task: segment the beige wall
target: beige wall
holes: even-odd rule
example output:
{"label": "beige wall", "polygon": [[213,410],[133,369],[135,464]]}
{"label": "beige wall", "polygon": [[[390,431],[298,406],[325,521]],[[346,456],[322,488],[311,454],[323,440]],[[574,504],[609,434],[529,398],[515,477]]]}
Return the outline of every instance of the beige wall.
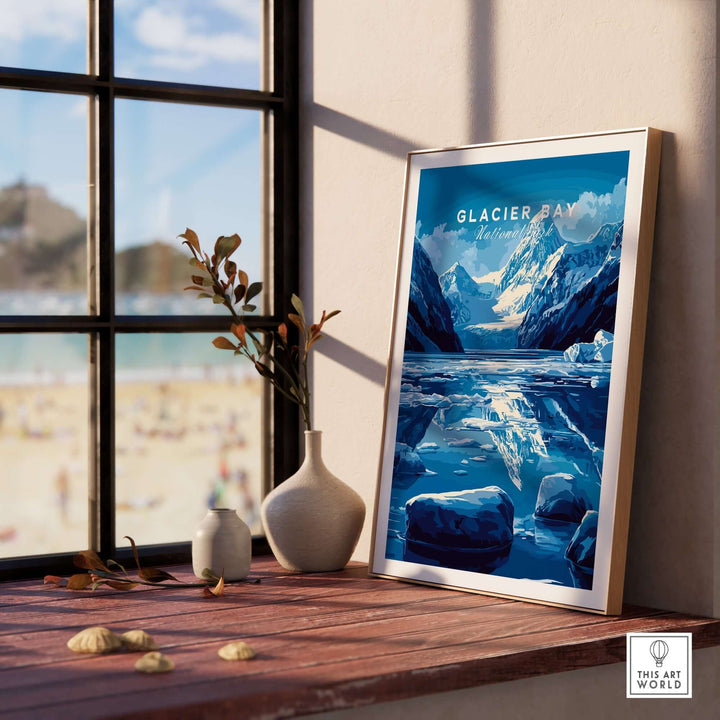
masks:
{"label": "beige wall", "polygon": [[302,4],[301,187],[302,282],[304,294],[315,312],[338,307],[344,312],[331,323],[314,363],[315,427],[324,430],[326,464],[364,496],[370,515],[355,557],[367,560],[383,413],[383,386],[389,336],[406,151],[414,149],[651,125],[666,131],[664,140],[625,598],[635,603],[705,614],[720,614],[717,474],[714,465],[714,443],[717,436],[714,353],[716,246],[716,3],[712,0],[348,0],[308,0]]}

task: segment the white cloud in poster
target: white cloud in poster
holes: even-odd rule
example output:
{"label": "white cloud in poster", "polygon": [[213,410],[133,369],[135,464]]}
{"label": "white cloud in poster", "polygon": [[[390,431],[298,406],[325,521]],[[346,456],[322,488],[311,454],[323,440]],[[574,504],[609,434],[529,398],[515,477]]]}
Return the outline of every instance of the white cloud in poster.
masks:
{"label": "white cloud in poster", "polygon": [[567,239],[577,241],[584,241],[594,234],[602,225],[621,221],[624,216],[626,189],[626,178],[622,178],[614,187],[612,192],[599,195],[590,191],[583,192],[579,197],[571,215],[556,218],[555,222],[561,234]]}
{"label": "white cloud in poster", "polygon": [[477,260],[478,248],[470,241],[469,232],[464,228],[457,230],[446,230],[446,223],[436,226],[430,234],[422,234],[421,222],[416,224],[416,235],[429,257],[437,273],[441,274],[459,260],[472,275],[471,269],[465,262],[471,262],[473,268]]}

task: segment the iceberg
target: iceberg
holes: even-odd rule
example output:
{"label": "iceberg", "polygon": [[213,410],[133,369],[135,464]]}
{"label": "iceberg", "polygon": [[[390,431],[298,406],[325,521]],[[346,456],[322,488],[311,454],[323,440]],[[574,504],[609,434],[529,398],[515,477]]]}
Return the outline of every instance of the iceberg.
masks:
{"label": "iceberg", "polygon": [[587,511],[592,509],[590,497],[576,477],[566,473],[556,473],[551,475],[547,475],[542,479],[538,493],[535,511],[535,517],[540,519],[558,522],[580,523]]}
{"label": "iceberg", "polygon": [[565,557],[569,563],[572,578],[575,586],[584,589],[592,588],[592,582],[595,558],[598,521],[598,512],[590,510],[586,513],[570,541],[565,552]]}
{"label": "iceberg", "polygon": [[405,506],[406,514],[406,559],[411,559],[415,556],[436,561],[448,566],[488,571],[497,567],[507,559],[513,539],[514,505],[508,494],[496,485],[482,488],[453,492],[420,494],[408,500]]}
{"label": "iceberg", "polygon": [[614,337],[611,333],[604,330],[599,330],[596,334],[592,343],[576,343],[567,348],[563,353],[564,359],[570,362],[588,363],[593,362],[598,362],[607,363],[612,362],[612,355],[613,351]]}

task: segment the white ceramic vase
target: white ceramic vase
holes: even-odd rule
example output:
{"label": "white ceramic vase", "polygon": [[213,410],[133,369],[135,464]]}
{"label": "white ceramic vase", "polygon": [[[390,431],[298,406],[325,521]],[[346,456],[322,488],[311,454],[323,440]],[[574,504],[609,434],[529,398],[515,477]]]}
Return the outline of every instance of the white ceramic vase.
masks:
{"label": "white ceramic vase", "polygon": [[262,504],[262,518],[269,544],[279,563],[288,570],[308,572],[321,572],[341,569],[347,564],[357,543],[365,518],[365,505],[360,496],[351,488],[332,474],[323,463],[321,452],[322,431],[305,431],[305,458],[300,470],[267,495]]}
{"label": "white ceramic vase", "polygon": [[192,541],[192,562],[194,575],[202,578],[202,571],[208,567],[216,576],[222,575],[225,580],[238,580],[246,577],[250,570],[252,547],[251,534],[248,527],[233,509],[210,509],[198,527]]}

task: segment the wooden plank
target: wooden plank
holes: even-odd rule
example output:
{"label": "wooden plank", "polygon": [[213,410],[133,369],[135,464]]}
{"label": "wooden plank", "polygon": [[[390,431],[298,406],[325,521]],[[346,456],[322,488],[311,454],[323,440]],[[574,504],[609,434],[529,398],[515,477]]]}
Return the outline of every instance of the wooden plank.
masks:
{"label": "wooden plank", "polygon": [[[566,630],[571,625],[580,628],[590,625],[607,625],[603,618],[522,603],[505,603],[480,609],[474,608],[379,619],[362,622],[322,624],[318,627],[307,626],[297,630],[283,630],[282,620],[268,619],[240,636],[250,641],[264,662],[256,660],[244,670],[244,675],[294,670],[300,667],[343,663],[363,657],[371,667],[381,670],[387,655],[431,649],[439,653],[447,652],[447,648],[474,642],[486,642],[501,637],[522,638],[531,633],[550,630]],[[190,676],[175,673],[167,679],[167,687],[203,684],[219,677],[236,675],[236,666],[219,660],[215,653],[226,640],[239,638],[233,632],[240,620],[227,626],[186,628],[183,620],[183,627],[162,649],[175,660],[177,668],[193,668]],[[53,702],[63,702],[87,695],[88,691],[71,684],[70,688],[55,686],[55,675],[45,672],[42,685],[44,696],[53,698]],[[15,708],[15,692],[26,683],[22,671],[0,673],[3,688],[10,697],[0,690],[0,707]],[[85,658],[73,664],[79,669],[102,667],[131,667],[134,659],[117,655],[98,658]],[[137,691],[138,679],[131,676],[115,680],[111,687],[124,693]],[[103,695],[112,689],[93,676],[93,695]],[[52,647],[59,657],[67,657],[68,650],[62,651],[59,638]],[[59,683],[67,669],[67,662],[62,664]]]}
{"label": "wooden plank", "polygon": [[[65,661],[82,657],[71,653],[65,646],[66,641],[79,629],[90,624],[102,624],[119,633],[132,629],[144,629],[152,634],[163,649],[193,643],[195,635],[219,640],[237,636],[239,628],[252,628],[242,632],[247,637],[288,632],[300,629],[337,626],[381,618],[406,618],[416,615],[439,616],[448,610],[460,609],[471,610],[499,603],[489,598],[483,598],[482,606],[470,601],[466,594],[450,594],[444,597],[415,600],[407,589],[398,587],[392,595],[385,593],[382,602],[366,593],[357,595],[348,593],[341,597],[325,595],[308,601],[306,597],[280,607],[276,604],[240,605],[228,603],[229,598],[203,599],[198,601],[210,609],[204,612],[162,613],[162,608],[156,608],[158,615],[151,619],[126,617],[113,619],[111,610],[103,618],[82,616],[76,618],[74,627],[44,627],[42,633],[31,629],[1,638],[6,644],[16,646],[17,652],[0,657],[0,670]],[[0,689],[9,681],[0,673]]]}
{"label": "wooden plank", "polygon": [[[92,673],[92,693],[81,693],[77,699],[43,694],[44,710],[81,708],[85,717],[100,717],[110,704],[116,714],[122,709],[124,717],[202,717],[212,709],[213,717],[236,717],[240,707],[244,718],[292,716],[334,707],[348,707],[372,701],[376,702],[511,679],[623,660],[624,633],[628,628],[661,631],[677,629],[679,621],[668,615],[648,623],[639,623],[634,619],[621,623],[622,633],[609,635],[596,622],[580,633],[573,630],[562,653],[554,641],[555,631],[539,632],[531,643],[501,639],[483,643],[471,642],[449,647],[447,653],[407,651],[385,656],[381,664],[360,659],[329,663],[316,659],[305,666],[257,673],[258,660],[241,668],[220,661],[217,668],[205,661],[210,677],[199,683],[190,683],[191,673],[179,663],[175,673],[151,679],[134,677],[134,689],[128,690],[125,681],[130,670],[121,671],[104,661],[104,668]],[[596,646],[609,650],[598,663],[594,650]],[[695,630],[709,621],[697,620]],[[24,707],[23,711],[31,712],[33,707]],[[181,674],[184,682],[176,683]]]}
{"label": "wooden plank", "polygon": [[[0,638],[0,704],[3,719],[55,716],[169,718],[234,717],[290,717],[332,708],[346,707],[623,660],[626,631],[693,631],[695,648],[720,643],[720,621],[635,608],[613,618],[367,577],[366,567],[323,575],[292,575],[266,560],[254,565],[265,577],[259,586],[230,588],[226,597],[203,600],[195,590],[107,592],[79,596],[58,590],[49,601],[11,602],[0,608],[0,620],[8,629]],[[138,655],[126,653],[99,657],[73,655],[64,647],[72,629],[101,619],[116,630],[146,626],[176,663],[176,671],[166,676],[140,676],[132,669]],[[217,658],[216,651],[226,641],[247,637],[260,655],[251,663],[227,663]],[[28,583],[13,583],[11,596],[19,599]]]}

